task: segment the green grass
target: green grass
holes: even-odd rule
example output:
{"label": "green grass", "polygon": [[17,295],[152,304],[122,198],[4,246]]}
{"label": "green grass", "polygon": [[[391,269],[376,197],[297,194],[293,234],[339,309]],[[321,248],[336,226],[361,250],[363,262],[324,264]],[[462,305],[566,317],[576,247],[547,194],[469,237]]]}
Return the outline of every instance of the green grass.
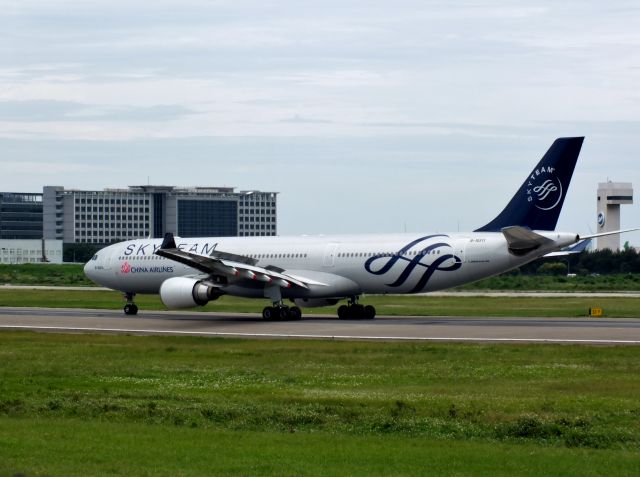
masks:
{"label": "green grass", "polygon": [[70,286],[96,286],[84,274],[83,269],[83,265],[75,264],[37,264],[0,264],[0,284],[29,285]]}
{"label": "green grass", "polygon": [[[630,274],[614,274],[595,276],[582,275],[570,278],[563,276],[505,274],[460,287],[457,290],[502,290],[565,291],[640,291],[640,274]],[[83,265],[77,264],[28,264],[12,265],[0,264],[0,284],[28,285],[77,286],[94,286],[96,285],[85,277],[83,271]]]}
{"label": "green grass", "polygon": [[[421,296],[404,296],[367,296],[362,298],[362,303],[375,305],[379,315],[423,316],[476,316],[575,317],[586,316],[590,307],[603,307],[605,317],[640,317],[640,298],[612,297],[601,298],[579,297],[552,297],[548,298],[526,297],[499,297]],[[0,290],[0,306],[22,306],[121,309],[124,303],[122,295],[117,292],[94,290],[31,290],[27,289],[9,290]],[[194,310],[228,312],[242,312],[260,314],[262,309],[269,302],[265,299],[245,299],[234,297],[224,296],[219,299]],[[146,310],[161,310],[165,309],[157,295],[138,295],[135,300],[142,312]],[[317,314],[336,314],[337,306],[317,308],[303,308],[303,315],[307,316]]]}
{"label": "green grass", "polygon": [[388,436],[348,436],[325,433],[281,433],[250,431],[229,431],[207,428],[194,429],[171,426],[72,420],[0,419],[0,450],[5,450],[6,460],[0,463],[0,475],[57,475],[85,477],[92,475],[158,476],[247,475],[383,475],[387,476],[426,475],[452,476],[471,475],[512,476],[564,476],[635,475],[639,459],[631,452],[616,450],[559,449],[527,444],[502,444],[455,441],[441,441],[418,437]]}
{"label": "green grass", "polygon": [[636,291],[640,290],[640,274],[627,273],[629,274],[611,274],[594,276],[588,275],[580,275],[573,277],[536,274],[529,275],[519,274],[505,274],[493,277],[457,288],[459,291],[495,290],[536,291],[591,292],[597,292]]}
{"label": "green grass", "polygon": [[0,345],[0,475],[202,475],[206,474],[309,475],[417,475],[421,474],[562,475],[635,475],[640,465],[640,376],[637,372],[639,348],[536,345],[486,345],[291,341],[51,334],[1,332]]}

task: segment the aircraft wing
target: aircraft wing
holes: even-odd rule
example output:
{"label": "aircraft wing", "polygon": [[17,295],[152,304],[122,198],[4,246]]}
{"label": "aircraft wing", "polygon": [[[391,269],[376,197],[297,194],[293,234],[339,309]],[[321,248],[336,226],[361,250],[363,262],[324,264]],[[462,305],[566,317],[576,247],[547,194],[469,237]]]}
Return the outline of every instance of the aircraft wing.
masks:
{"label": "aircraft wing", "polygon": [[309,285],[324,285],[326,284],[301,276],[288,274],[285,270],[274,267],[263,267],[257,266],[257,260],[241,255],[215,250],[208,256],[201,255],[181,250],[177,246],[173,234],[167,233],[160,248],[154,253],[158,255],[196,269],[209,275],[222,275],[228,277],[250,279],[274,284],[284,288],[295,286],[307,289]]}

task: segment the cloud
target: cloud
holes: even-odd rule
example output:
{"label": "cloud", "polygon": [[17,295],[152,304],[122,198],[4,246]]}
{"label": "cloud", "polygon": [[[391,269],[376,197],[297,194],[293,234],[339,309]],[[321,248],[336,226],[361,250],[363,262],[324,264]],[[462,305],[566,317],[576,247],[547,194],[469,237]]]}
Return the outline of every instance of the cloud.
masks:
{"label": "cloud", "polygon": [[0,121],[15,121],[19,122],[30,121],[36,122],[45,121],[55,121],[62,120],[71,115],[76,114],[85,109],[84,105],[78,103],[67,101],[45,100],[39,101],[4,101],[0,102]]}
{"label": "cloud", "polygon": [[[0,18],[4,41],[0,45],[0,136],[3,169],[15,171],[4,183],[37,190],[43,180],[15,164],[64,164],[65,174],[56,176],[54,167],[49,168],[50,181],[78,187],[126,186],[127,178],[145,179],[151,170],[159,181],[181,185],[216,184],[281,191],[284,232],[401,230],[403,221],[423,230],[474,226],[512,193],[508,186],[543,153],[556,136],[587,135],[572,194],[581,200],[567,199],[566,221],[591,219],[594,211],[591,178],[620,175],[640,184],[640,171],[634,163],[639,150],[640,11],[635,0],[614,2],[533,0],[524,5],[498,0],[459,3],[436,0],[294,2],[290,0],[159,0],[153,3],[122,0],[23,0],[7,4]],[[109,164],[110,170],[73,174],[73,165]],[[472,197],[480,180],[492,184],[482,196]],[[442,214],[436,206],[443,195],[451,198]]]}
{"label": "cloud", "polygon": [[330,120],[318,119],[303,117],[299,115],[294,115],[294,116],[280,120],[280,122],[284,123],[303,124],[333,124],[336,122]]}
{"label": "cloud", "polygon": [[100,121],[126,121],[159,122],[176,120],[188,115],[196,114],[196,112],[185,107],[177,105],[157,105],[146,107],[121,107],[92,105],[69,101],[43,100],[28,100],[24,101],[0,101],[0,121],[11,122],[52,122],[69,121],[78,122],[85,121],[89,122]]}

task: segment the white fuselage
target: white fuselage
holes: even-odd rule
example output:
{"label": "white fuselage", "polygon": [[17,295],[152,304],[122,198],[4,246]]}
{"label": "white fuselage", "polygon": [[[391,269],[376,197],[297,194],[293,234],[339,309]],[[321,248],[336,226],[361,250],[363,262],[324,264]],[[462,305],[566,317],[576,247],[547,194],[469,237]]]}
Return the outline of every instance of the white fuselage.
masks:
{"label": "white fuselage", "polygon": [[[177,249],[203,256],[209,256],[215,249],[256,259],[259,267],[270,266],[285,270],[288,275],[309,278],[321,283],[324,277],[342,277],[354,283],[354,294],[419,293],[450,288],[508,271],[565,246],[575,243],[577,234],[553,232],[536,232],[553,241],[521,257],[509,252],[504,234],[496,232],[465,233],[437,234],[348,235],[336,236],[188,238],[175,238]],[[109,246],[99,252],[85,267],[85,274],[103,286],[129,293],[158,293],[163,281],[173,277],[203,277],[203,273],[193,268],[155,254],[162,244],[162,239],[138,239]],[[225,293],[239,296],[264,297],[264,289],[260,286],[246,286],[240,281],[226,284]],[[292,289],[282,291],[284,298],[333,296],[329,289],[324,295],[322,286],[313,288],[313,292]]]}

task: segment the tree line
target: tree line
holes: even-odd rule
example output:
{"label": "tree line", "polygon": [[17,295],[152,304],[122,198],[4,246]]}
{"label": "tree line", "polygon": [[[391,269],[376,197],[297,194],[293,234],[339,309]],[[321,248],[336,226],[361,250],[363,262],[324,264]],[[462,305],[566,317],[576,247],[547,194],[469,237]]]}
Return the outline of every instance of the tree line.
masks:
{"label": "tree line", "polygon": [[595,251],[587,251],[562,257],[557,257],[537,260],[520,268],[520,273],[527,274],[544,274],[557,275],[570,273],[574,273],[578,275],[601,274],[617,274],[640,273],[640,254],[633,247],[628,249],[619,251],[613,251],[608,249]]}

